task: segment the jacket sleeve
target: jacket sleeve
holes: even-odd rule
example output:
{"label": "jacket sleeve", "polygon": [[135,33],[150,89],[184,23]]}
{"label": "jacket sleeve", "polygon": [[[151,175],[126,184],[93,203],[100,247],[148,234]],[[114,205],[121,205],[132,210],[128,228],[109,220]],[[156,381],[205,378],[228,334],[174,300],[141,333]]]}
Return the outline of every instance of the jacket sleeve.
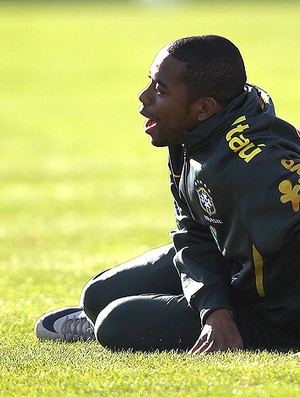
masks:
{"label": "jacket sleeve", "polygon": [[[297,147],[287,143],[276,144],[276,141],[274,145],[268,144],[262,154],[248,164],[242,161],[239,164],[235,169],[235,175],[231,175],[231,189],[234,193],[234,200],[243,220],[245,226],[246,226],[254,244],[260,253],[271,254],[278,251],[292,240],[300,240],[300,151]],[[221,171],[219,175],[220,180],[225,178]],[[247,174],[247,178],[243,177]]]}
{"label": "jacket sleeve", "polygon": [[178,230],[173,234],[173,240],[176,252],[174,263],[180,274],[184,295],[191,306],[200,313],[202,324],[204,324],[207,316],[213,311],[219,308],[226,308],[232,312],[230,278],[229,265],[219,251],[208,229],[192,219],[176,201],[177,221]]}
{"label": "jacket sleeve", "polygon": [[[242,220],[247,230],[256,253],[253,257],[254,265],[258,260],[260,269],[260,296],[268,297],[281,290],[287,290],[293,285],[300,273],[300,151],[295,147],[282,143],[275,145],[268,145],[261,155],[248,164],[242,161],[236,169],[236,179],[231,178],[232,188],[234,192],[234,199]],[[254,285],[257,280],[252,280]],[[243,176],[247,174],[247,179]]]}
{"label": "jacket sleeve", "polygon": [[[229,264],[223,257],[219,251],[209,229],[193,219],[191,214],[185,201],[179,194],[179,183],[181,167],[178,164],[174,166],[169,159],[171,189],[174,199],[175,214],[177,223],[177,229],[173,235],[173,241],[176,252],[174,263],[177,268],[180,275],[184,294],[191,307],[200,313],[202,323],[203,325],[209,313],[219,308],[227,308],[232,312]],[[177,152],[176,159],[180,157]]]}

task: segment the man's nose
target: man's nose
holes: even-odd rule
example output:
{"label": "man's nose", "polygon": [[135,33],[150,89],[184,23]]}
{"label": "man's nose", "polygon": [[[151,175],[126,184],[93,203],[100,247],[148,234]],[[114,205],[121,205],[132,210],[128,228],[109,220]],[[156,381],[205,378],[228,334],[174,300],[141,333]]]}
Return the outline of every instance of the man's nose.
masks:
{"label": "man's nose", "polygon": [[151,85],[153,84],[149,84],[139,95],[139,100],[145,105],[150,105],[152,102],[152,97],[153,95],[151,93]]}

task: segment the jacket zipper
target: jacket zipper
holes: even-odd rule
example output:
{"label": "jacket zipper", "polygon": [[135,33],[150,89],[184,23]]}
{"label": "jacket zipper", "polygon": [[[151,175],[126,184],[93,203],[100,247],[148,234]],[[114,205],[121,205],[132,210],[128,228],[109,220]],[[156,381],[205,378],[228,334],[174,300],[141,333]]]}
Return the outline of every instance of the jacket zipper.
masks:
{"label": "jacket zipper", "polygon": [[195,218],[193,214],[192,207],[189,201],[189,198],[187,188],[187,184],[189,169],[189,161],[187,152],[186,147],[184,147],[184,151],[183,172],[183,181],[184,181],[183,185],[183,189],[186,203],[193,220],[195,220]]}

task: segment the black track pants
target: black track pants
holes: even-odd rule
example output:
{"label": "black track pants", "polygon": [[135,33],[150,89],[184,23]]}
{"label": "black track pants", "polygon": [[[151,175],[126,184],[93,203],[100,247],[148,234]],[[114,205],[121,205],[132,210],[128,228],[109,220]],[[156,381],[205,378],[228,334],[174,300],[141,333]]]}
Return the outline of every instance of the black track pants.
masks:
{"label": "black track pants", "polygon": [[[201,327],[199,314],[188,306],[183,294],[179,276],[173,264],[174,250],[172,244],[151,251],[133,260],[106,271],[97,276],[87,284],[82,293],[81,303],[86,313],[95,325],[97,339],[104,346],[114,349],[128,349],[145,351],[178,349],[182,350],[191,349],[201,332]],[[295,284],[287,290],[255,302],[250,305],[242,301],[238,297],[233,301],[236,323],[242,337],[246,349],[279,349],[300,348],[300,320],[299,316],[300,308],[299,281],[295,279]]]}
{"label": "black track pants", "polygon": [[104,272],[97,276],[87,284],[82,293],[82,304],[86,313],[94,323],[98,341],[104,346],[114,349],[153,350],[190,349],[200,334],[201,330],[199,314],[189,307],[183,295],[179,276],[173,264],[174,250],[172,244],[150,251],[138,258]]}

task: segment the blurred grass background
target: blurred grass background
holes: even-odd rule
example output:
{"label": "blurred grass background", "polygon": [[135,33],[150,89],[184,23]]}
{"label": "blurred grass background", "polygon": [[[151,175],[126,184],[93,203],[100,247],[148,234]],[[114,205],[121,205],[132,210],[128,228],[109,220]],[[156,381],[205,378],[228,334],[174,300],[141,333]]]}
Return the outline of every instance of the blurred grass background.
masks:
{"label": "blurred grass background", "polygon": [[[35,299],[36,305],[29,305],[28,310],[34,313],[49,306],[75,303],[83,283],[103,267],[114,265],[146,250],[169,241],[168,232],[174,225],[166,166],[167,150],[152,148],[142,129],[144,120],[138,113],[138,93],[148,82],[148,69],[157,51],[168,42],[181,36],[209,33],[224,35],[236,43],[245,58],[249,81],[262,86],[273,96],[278,115],[298,124],[299,62],[299,2],[157,2],[95,2],[64,1],[60,2],[0,2],[0,106],[0,156],[1,196],[0,215],[0,257],[3,274],[1,281],[4,300],[0,316],[12,308],[16,310],[14,299],[19,295],[20,311],[25,307],[23,301]],[[8,300],[7,292],[11,291],[12,300]]]}
{"label": "blurred grass background", "polygon": [[299,54],[300,1],[173,1],[146,1],[0,1],[0,179],[0,289],[0,331],[4,354],[8,342],[16,338],[16,350],[9,362],[16,360],[20,348],[36,342],[32,330],[35,319],[45,311],[66,305],[76,305],[83,284],[101,269],[116,265],[149,249],[169,242],[168,232],[174,227],[172,204],[168,186],[167,150],[152,148],[143,132],[143,119],[138,113],[138,93],[147,84],[149,67],[157,51],[168,42],[182,36],[212,33],[228,37],[240,48],[245,60],[249,81],[261,86],[272,95],[279,116],[299,126],[300,55]]}

